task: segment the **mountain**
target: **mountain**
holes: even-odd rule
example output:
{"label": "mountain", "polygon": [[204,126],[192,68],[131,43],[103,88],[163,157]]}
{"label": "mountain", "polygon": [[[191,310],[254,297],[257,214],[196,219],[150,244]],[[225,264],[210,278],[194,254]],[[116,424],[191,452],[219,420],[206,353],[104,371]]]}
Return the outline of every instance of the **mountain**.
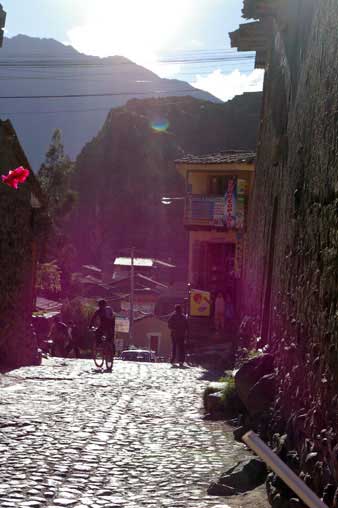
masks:
{"label": "mountain", "polygon": [[121,249],[134,245],[146,255],[162,258],[172,258],[179,264],[185,264],[187,249],[187,236],[183,228],[183,201],[178,201],[171,206],[161,205],[161,196],[182,196],[185,192],[185,183],[177,172],[173,161],[187,153],[203,154],[228,149],[255,149],[259,123],[262,93],[247,93],[226,103],[217,104],[188,97],[171,97],[159,99],[130,100],[125,106],[111,110],[99,134],[84,147],[77,159],[73,185],[79,196],[78,205],[72,219],[70,233],[79,253],[79,261],[93,262],[102,265]]}
{"label": "mountain", "polygon": [[197,90],[186,82],[161,78],[154,73],[121,56],[102,58],[81,54],[71,46],[67,46],[55,40],[34,38],[23,35],[19,35],[12,38],[5,38],[3,47],[0,51],[1,61],[0,68],[1,96],[61,95],[96,94],[112,93],[116,95],[111,96],[34,99],[0,99],[0,118],[11,119],[34,169],[38,169],[47,150],[54,128],[60,128],[63,133],[66,152],[73,158],[77,155],[85,143],[95,136],[111,108],[123,105],[133,97],[172,96],[192,95],[196,98],[217,102],[221,102],[206,92]]}

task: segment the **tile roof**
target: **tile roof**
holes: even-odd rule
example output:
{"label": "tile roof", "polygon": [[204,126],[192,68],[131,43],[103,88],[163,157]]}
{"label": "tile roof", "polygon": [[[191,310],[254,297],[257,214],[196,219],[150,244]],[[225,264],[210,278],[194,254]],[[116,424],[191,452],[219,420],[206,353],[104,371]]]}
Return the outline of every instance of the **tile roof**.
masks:
{"label": "tile roof", "polygon": [[211,154],[201,155],[195,155],[189,154],[182,158],[175,161],[177,163],[184,163],[209,164],[232,163],[249,163],[254,162],[256,157],[256,153],[249,151],[244,151],[231,150]]}

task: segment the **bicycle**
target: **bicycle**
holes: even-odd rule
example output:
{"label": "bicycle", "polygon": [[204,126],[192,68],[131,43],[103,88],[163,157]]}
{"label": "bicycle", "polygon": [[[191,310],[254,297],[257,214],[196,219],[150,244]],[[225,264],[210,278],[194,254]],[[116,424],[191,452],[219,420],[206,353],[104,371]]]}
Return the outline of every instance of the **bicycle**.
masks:
{"label": "bicycle", "polygon": [[109,338],[104,334],[98,339],[96,336],[93,343],[92,353],[95,366],[101,369],[105,363],[107,371],[111,371],[113,367],[114,355],[114,346],[113,339]]}

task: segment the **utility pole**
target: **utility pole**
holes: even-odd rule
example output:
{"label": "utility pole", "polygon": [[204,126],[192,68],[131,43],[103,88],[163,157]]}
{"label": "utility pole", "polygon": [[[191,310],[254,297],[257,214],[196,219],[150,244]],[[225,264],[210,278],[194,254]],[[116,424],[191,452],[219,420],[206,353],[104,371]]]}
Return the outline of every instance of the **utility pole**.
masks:
{"label": "utility pole", "polygon": [[134,263],[135,249],[133,246],[131,249],[131,256],[130,277],[130,307],[129,328],[129,337],[130,345],[132,345],[133,340],[133,336],[134,314]]}

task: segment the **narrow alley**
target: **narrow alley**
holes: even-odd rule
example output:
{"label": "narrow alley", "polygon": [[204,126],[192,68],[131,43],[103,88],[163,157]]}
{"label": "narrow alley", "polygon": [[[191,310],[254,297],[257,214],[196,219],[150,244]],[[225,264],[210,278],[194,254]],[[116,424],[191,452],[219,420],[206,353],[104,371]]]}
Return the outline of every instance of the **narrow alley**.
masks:
{"label": "narrow alley", "polygon": [[[242,496],[227,499],[207,496],[206,491],[208,484],[228,466],[235,464],[246,453],[242,445],[233,441],[232,432],[225,432],[224,422],[206,422],[201,411],[203,389],[206,383],[203,379],[203,370],[198,368],[170,369],[168,364],[144,364],[117,362],[112,374],[95,372],[92,362],[84,360],[65,360],[56,359],[46,361],[41,367],[23,368],[1,377],[0,430],[0,460],[1,466],[0,507],[37,508],[47,506],[67,506],[80,508],[119,507],[135,508],[140,506],[155,507],[232,507],[249,506],[253,498]],[[258,498],[254,503],[259,506]]]}

